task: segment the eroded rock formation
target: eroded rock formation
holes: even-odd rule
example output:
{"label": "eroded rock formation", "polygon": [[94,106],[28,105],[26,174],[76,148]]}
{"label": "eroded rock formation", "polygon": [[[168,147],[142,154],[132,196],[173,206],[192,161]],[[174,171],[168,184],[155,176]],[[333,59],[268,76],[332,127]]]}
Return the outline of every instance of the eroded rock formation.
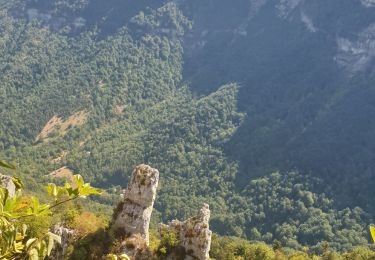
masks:
{"label": "eroded rock formation", "polygon": [[[134,170],[127,188],[124,192],[122,200],[115,211],[113,217],[111,229],[119,240],[120,239],[121,245],[119,249],[116,253],[125,253],[132,259],[150,259],[151,253],[148,247],[149,243],[149,225],[156,195],[159,178],[159,171],[146,165],[139,165]],[[175,252],[170,253],[166,259],[195,259],[204,260],[209,259],[209,254],[212,233],[209,229],[210,210],[208,205],[204,204],[197,216],[188,219],[184,221],[173,220],[169,225],[160,224],[160,235],[163,236],[163,232],[175,232],[178,238],[178,245]],[[176,252],[183,253],[178,255]]]}
{"label": "eroded rock formation", "polygon": [[[204,204],[200,210],[197,216],[192,217],[182,222],[177,220],[172,221],[169,225],[160,224],[159,229],[160,234],[162,237],[164,232],[169,232],[171,231],[176,232],[179,239],[179,243],[184,252],[184,259],[195,259],[204,260],[209,259],[209,254],[211,243],[211,239],[212,233],[209,229],[210,210],[208,204]],[[176,256],[171,255],[170,258],[173,259],[181,259],[181,256]]]}
{"label": "eroded rock formation", "polygon": [[74,238],[75,234],[75,231],[64,227],[65,226],[59,225],[55,225],[51,230],[51,232],[61,237],[61,244],[56,243],[55,247],[52,252],[51,255],[50,259],[61,260],[66,258],[67,249],[72,242]]}
{"label": "eroded rock formation", "polygon": [[16,185],[15,185],[12,177],[10,176],[0,174],[0,186],[8,190],[9,196],[13,198],[16,192]]}
{"label": "eroded rock formation", "polygon": [[124,193],[123,198],[113,216],[113,224],[112,228],[114,232],[128,238],[132,237],[134,235],[140,235],[145,241],[148,246],[149,240],[149,225],[155,199],[159,178],[159,171],[146,165],[139,165],[134,170],[130,181],[127,188]]}

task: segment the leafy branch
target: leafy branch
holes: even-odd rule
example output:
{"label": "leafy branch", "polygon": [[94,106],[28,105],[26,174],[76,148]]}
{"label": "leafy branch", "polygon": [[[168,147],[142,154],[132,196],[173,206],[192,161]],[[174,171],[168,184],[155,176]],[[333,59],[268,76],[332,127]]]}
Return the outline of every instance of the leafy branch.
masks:
{"label": "leafy branch", "polygon": [[[0,259],[25,259],[38,260],[50,255],[55,243],[61,243],[61,238],[57,235],[50,232],[41,237],[30,237],[27,232],[27,225],[22,222],[24,218],[31,217],[39,217],[53,214],[53,209],[79,198],[85,198],[91,195],[98,195],[103,192],[99,189],[92,187],[89,183],[85,183],[81,175],[74,175],[72,183],[66,182],[64,186],[60,187],[52,183],[48,184],[47,189],[47,194],[52,198],[52,203],[41,204],[37,198],[31,197],[30,202],[25,205],[21,191],[23,187],[22,181],[17,178],[11,177],[16,189],[15,196],[10,196],[9,191],[5,188],[0,188]],[[15,169],[15,166],[0,160],[0,167],[11,169]]]}

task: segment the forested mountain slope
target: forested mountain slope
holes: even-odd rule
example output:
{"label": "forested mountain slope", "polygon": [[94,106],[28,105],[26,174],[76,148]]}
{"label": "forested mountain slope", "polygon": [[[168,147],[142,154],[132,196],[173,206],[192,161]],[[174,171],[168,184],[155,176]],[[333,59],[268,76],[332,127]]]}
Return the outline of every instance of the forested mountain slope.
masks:
{"label": "forested mountain slope", "polygon": [[[363,183],[369,183],[374,167],[374,143],[373,134],[375,126],[370,119],[374,116],[374,61],[375,25],[374,4],[370,1],[343,1],[257,1],[219,1],[215,3],[208,1],[196,1],[197,6],[193,15],[195,23],[194,33],[189,39],[198,44],[188,46],[184,74],[185,78],[196,91],[205,93],[228,81],[237,82],[241,85],[239,99],[240,109],[248,113],[245,122],[229,143],[227,153],[240,161],[243,177],[262,175],[266,171],[295,168],[302,169],[324,177],[335,178],[340,183],[338,190],[342,190],[343,183],[350,183],[357,178],[362,185],[350,186],[358,189],[355,193],[361,193],[365,190],[371,190],[369,186],[363,187]],[[363,198],[345,198],[346,202],[358,203]]]}
{"label": "forested mountain slope", "polygon": [[68,0],[40,1],[0,0],[0,118],[0,154],[2,158],[18,163],[31,191],[36,192],[40,184],[47,181],[46,175],[60,168],[81,174],[97,186],[107,189],[108,193],[100,202],[110,204],[121,186],[125,186],[132,168],[139,163],[147,163],[158,169],[164,177],[156,207],[155,221],[161,219],[183,218],[196,211],[197,202],[209,202],[212,209],[212,229],[217,232],[272,243],[275,239],[288,247],[312,246],[318,252],[323,240],[330,241],[333,248],[342,249],[367,243],[368,236],[366,228],[374,213],[373,193],[374,179],[374,105],[375,9],[373,1],[358,0],[310,1],[258,0],[126,1]]}

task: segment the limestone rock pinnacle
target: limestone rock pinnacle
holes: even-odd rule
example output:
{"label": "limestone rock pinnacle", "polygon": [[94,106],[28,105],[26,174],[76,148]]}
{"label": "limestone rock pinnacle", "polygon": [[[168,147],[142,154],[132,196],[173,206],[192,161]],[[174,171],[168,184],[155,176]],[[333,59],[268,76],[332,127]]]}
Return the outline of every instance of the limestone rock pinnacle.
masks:
{"label": "limestone rock pinnacle", "polygon": [[[208,204],[204,204],[200,210],[197,216],[191,217],[184,221],[173,220],[169,225],[160,224],[159,229],[160,235],[163,236],[163,232],[170,230],[176,232],[178,236],[180,241],[180,245],[184,250],[185,254],[184,259],[194,259],[205,260],[209,259],[209,254],[211,242],[212,231],[209,230],[209,226],[210,212]],[[178,257],[170,256],[171,259],[176,259]]]}
{"label": "limestone rock pinnacle", "polygon": [[124,236],[129,237],[136,235],[140,235],[145,241],[148,246],[149,240],[149,225],[157,190],[159,178],[159,174],[158,170],[154,169],[147,165],[142,164],[136,167],[134,170],[128,186],[123,195],[123,199],[120,203],[113,217],[113,224],[112,228],[118,233],[122,233]]}

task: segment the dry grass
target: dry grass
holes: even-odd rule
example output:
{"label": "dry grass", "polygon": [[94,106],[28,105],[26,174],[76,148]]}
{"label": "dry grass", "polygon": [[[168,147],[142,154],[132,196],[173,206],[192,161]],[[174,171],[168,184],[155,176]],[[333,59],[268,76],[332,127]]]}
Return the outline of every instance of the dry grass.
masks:
{"label": "dry grass", "polygon": [[117,105],[115,109],[115,113],[118,115],[119,115],[123,114],[126,107],[126,105]]}
{"label": "dry grass", "polygon": [[68,151],[63,151],[59,156],[50,160],[50,163],[55,164],[59,163],[68,155]]}
{"label": "dry grass", "polygon": [[80,111],[75,113],[65,120],[64,120],[60,117],[56,115],[55,115],[49,120],[40,133],[36,138],[36,141],[41,141],[48,142],[50,138],[50,135],[55,132],[60,136],[64,136],[69,130],[71,128],[76,126],[80,126],[86,123],[87,119],[88,113],[84,111]]}
{"label": "dry grass", "polygon": [[65,166],[63,167],[58,169],[48,174],[49,177],[56,178],[64,178],[68,180],[72,183],[73,183],[73,178],[74,174],[70,169]]}
{"label": "dry grass", "polygon": [[46,139],[50,133],[54,131],[56,127],[62,123],[62,119],[56,115],[54,115],[47,123],[44,127],[40,133],[37,137],[36,139],[37,141]]}

